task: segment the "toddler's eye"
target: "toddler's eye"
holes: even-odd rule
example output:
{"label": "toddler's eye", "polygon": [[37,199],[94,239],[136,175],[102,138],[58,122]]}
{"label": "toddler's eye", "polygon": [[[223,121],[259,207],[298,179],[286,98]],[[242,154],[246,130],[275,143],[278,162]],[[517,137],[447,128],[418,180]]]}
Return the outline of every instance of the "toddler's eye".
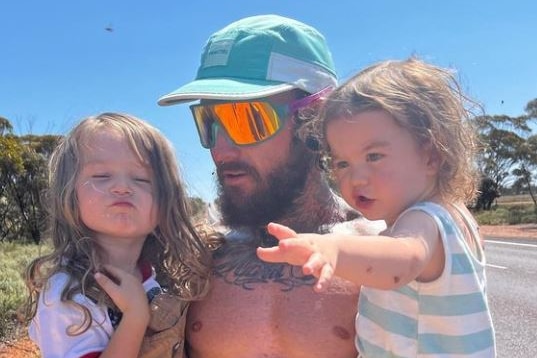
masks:
{"label": "toddler's eye", "polygon": [[333,169],[337,170],[347,168],[349,165],[347,161],[337,161],[332,163],[334,164],[332,165]]}
{"label": "toddler's eye", "polygon": [[91,177],[95,179],[105,179],[110,177],[110,175],[108,174],[93,174]]}
{"label": "toddler's eye", "polygon": [[383,154],[379,153],[368,153],[366,156],[367,161],[372,162],[377,161],[383,158],[384,156]]}
{"label": "toddler's eye", "polygon": [[141,174],[133,174],[131,179],[138,183],[143,184],[151,184],[152,182],[152,177],[148,175],[139,173]]}

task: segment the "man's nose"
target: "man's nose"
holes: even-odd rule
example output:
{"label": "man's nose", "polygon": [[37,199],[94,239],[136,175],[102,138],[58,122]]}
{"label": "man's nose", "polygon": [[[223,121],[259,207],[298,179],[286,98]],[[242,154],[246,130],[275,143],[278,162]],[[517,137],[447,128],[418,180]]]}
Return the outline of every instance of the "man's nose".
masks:
{"label": "man's nose", "polygon": [[211,154],[215,163],[225,162],[236,159],[239,155],[240,148],[232,141],[224,130],[217,124],[214,129],[214,145],[211,149]]}

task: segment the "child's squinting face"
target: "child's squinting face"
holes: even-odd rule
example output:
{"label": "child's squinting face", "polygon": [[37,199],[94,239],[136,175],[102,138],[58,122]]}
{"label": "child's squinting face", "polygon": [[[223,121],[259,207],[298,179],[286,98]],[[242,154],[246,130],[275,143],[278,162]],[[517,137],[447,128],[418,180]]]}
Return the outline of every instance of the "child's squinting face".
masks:
{"label": "child's squinting face", "polygon": [[420,149],[414,139],[408,131],[397,124],[392,116],[386,112],[377,110],[359,113],[350,117],[337,118],[329,122],[326,129],[327,140],[330,147],[332,159],[332,170],[342,195],[347,202],[370,220],[385,220],[388,225],[392,225],[394,221],[404,209],[416,202],[430,197],[433,192],[437,166],[431,164],[428,151]]}
{"label": "child's squinting face", "polygon": [[137,157],[121,134],[113,130],[100,130],[86,140],[83,149],[81,166],[76,183],[76,190],[81,218],[85,225],[96,233],[96,237],[98,241],[119,239],[140,240],[142,243],[145,238],[157,225],[157,208],[154,196],[154,180],[151,168],[143,165]]}

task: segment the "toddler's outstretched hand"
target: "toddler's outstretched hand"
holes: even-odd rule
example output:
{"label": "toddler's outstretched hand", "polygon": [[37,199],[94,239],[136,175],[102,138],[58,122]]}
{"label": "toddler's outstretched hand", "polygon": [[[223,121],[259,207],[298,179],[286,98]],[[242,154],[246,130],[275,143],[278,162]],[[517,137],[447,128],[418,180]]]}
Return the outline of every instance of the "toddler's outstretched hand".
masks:
{"label": "toddler's outstretched hand", "polygon": [[277,239],[279,240],[279,245],[271,248],[257,248],[257,254],[260,259],[269,262],[285,262],[294,265],[302,266],[303,274],[312,275],[319,279],[313,288],[318,292],[325,291],[334,274],[335,261],[337,256],[336,250],[330,245],[330,241],[321,235],[317,234],[298,234],[288,227],[274,223],[267,224],[267,231]]}

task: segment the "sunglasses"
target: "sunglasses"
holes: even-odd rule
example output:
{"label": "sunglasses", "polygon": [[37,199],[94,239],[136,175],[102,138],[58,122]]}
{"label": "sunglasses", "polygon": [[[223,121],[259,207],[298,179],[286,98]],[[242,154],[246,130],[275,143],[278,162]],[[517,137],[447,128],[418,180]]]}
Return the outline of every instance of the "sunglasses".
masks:
{"label": "sunglasses", "polygon": [[267,101],[248,101],[205,104],[198,104],[190,106],[196,124],[202,147],[209,149],[215,146],[217,125],[223,130],[235,145],[244,146],[260,143],[274,136],[284,125],[287,118],[299,109],[312,103],[331,91],[333,87],[327,87],[318,92],[283,105],[271,103]]}

